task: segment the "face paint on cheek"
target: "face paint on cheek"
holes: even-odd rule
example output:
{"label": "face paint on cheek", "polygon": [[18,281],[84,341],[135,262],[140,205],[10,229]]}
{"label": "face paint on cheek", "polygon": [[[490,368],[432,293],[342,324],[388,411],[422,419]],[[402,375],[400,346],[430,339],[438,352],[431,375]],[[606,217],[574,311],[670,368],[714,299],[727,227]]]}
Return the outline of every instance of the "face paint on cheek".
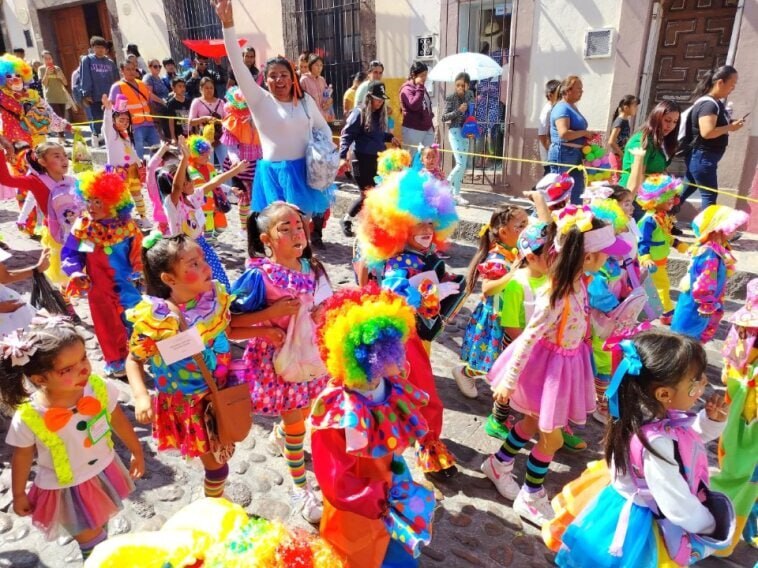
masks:
{"label": "face paint on cheek", "polygon": [[414,242],[418,245],[424,249],[426,249],[430,247],[432,243],[433,239],[433,235],[419,235],[414,237]]}
{"label": "face paint on cheek", "polygon": [[186,284],[195,284],[200,280],[201,276],[200,272],[197,270],[188,270],[183,274],[183,279]]}

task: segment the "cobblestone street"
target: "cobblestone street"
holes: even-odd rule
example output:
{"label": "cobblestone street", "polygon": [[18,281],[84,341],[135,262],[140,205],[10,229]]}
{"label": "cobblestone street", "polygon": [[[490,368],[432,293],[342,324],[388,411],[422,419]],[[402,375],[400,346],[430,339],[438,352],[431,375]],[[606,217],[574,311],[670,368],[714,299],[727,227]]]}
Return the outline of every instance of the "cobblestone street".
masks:
{"label": "cobblestone street", "polygon": [[[443,437],[459,460],[460,474],[452,481],[435,485],[438,501],[433,541],[421,556],[421,566],[543,567],[552,565],[553,554],[546,549],[536,528],[521,521],[478,468],[485,457],[500,445],[484,433],[482,426],[491,407],[491,396],[485,384],[480,384],[478,400],[463,399],[451,377],[451,368],[456,365],[465,323],[477,300],[474,296],[468,300],[455,325],[448,328],[433,347],[432,360],[438,388],[446,408]],[[202,469],[199,463],[186,462],[177,456],[156,455],[148,426],[137,426],[137,431],[146,448],[146,472],[122,512],[109,524],[109,534],[158,529],[170,515],[202,494]],[[254,429],[232,458],[227,496],[253,514],[282,520],[306,528],[305,521],[290,509],[288,490],[291,485],[284,458],[276,457],[267,440],[274,420],[256,417]],[[79,549],[70,538],[46,543],[28,520],[14,516],[11,506],[9,448],[3,445],[0,463],[0,565],[20,568],[77,566],[81,564]],[[598,458],[602,427],[592,420],[580,433],[588,441],[589,449],[580,453],[560,452],[552,464],[547,483],[548,492],[552,497],[564,484],[578,476],[588,461]],[[322,255],[334,288],[353,283],[351,268],[352,243],[342,236],[335,214],[325,232],[326,250]],[[20,235],[15,226],[16,202],[4,201],[0,203],[0,233],[14,256],[6,263],[10,269],[31,264],[39,254],[39,244]],[[232,279],[238,276],[246,258],[246,238],[241,234],[236,206],[229,216],[230,228],[213,242]],[[741,543],[731,560],[710,559],[698,565],[706,567],[755,566],[758,552]],[[102,371],[103,363],[92,330],[87,301],[78,301],[75,307],[86,323],[88,349],[95,371]],[[453,243],[448,262],[452,269],[462,273],[475,250],[471,243]],[[716,385],[720,371],[720,339],[708,347],[711,383]],[[128,385],[120,383],[125,414],[134,420]],[[516,474],[523,477],[525,462],[523,456],[516,461]],[[0,434],[4,440],[9,418],[0,419]],[[31,290],[28,282],[12,287],[23,292]],[[424,479],[417,470],[413,473],[417,480]],[[723,339],[726,327],[722,325],[719,337]],[[736,304],[728,303],[729,310],[736,310]],[[411,454],[407,456],[409,464],[415,463]],[[117,444],[120,453],[126,449]]]}

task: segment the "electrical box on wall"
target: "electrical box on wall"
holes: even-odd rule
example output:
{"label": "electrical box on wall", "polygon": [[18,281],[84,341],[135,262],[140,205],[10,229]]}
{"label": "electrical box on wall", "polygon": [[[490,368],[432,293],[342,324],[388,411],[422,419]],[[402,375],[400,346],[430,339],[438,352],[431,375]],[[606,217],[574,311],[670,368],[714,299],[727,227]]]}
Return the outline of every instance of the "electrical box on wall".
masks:
{"label": "electrical box on wall", "polygon": [[611,57],[613,50],[614,28],[601,28],[587,31],[585,35],[584,55],[584,59],[607,58]]}

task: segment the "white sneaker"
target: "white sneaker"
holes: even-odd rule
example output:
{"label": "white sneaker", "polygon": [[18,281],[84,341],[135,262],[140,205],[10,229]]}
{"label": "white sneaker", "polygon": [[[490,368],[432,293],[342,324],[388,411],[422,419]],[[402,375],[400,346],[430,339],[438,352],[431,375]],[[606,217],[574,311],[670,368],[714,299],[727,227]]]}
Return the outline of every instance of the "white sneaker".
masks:
{"label": "white sneaker", "polygon": [[284,436],[280,433],[278,425],[274,425],[271,433],[268,439],[270,446],[271,451],[274,456],[284,456],[285,444],[286,444]]}
{"label": "white sneaker", "polygon": [[539,527],[553,519],[555,515],[546,493],[544,487],[537,492],[533,493],[528,492],[525,486],[520,489],[513,503],[513,510],[521,517],[531,523]]}
{"label": "white sneaker", "polygon": [[476,379],[468,376],[464,373],[465,367],[463,366],[458,366],[453,369],[452,374],[457,386],[462,394],[466,397],[472,399],[476,399],[478,395],[478,391],[476,385]]}
{"label": "white sneaker", "polygon": [[91,145],[93,149],[98,148],[100,143],[99,138],[96,134],[93,133],[91,137]]}
{"label": "white sneaker", "polygon": [[596,409],[593,413],[592,416],[595,420],[602,424],[607,424],[609,420],[609,416]]}
{"label": "white sneaker", "polygon": [[323,513],[323,505],[321,497],[307,484],[304,488],[296,488],[292,491],[291,498],[293,507],[299,510],[304,519],[311,524],[319,524]]}
{"label": "white sneaker", "polygon": [[494,455],[490,455],[480,466],[481,471],[494,483],[499,493],[507,499],[513,501],[520,493],[520,488],[518,484],[512,476],[513,462],[507,463],[499,461]]}
{"label": "white sneaker", "polygon": [[461,196],[459,195],[455,197],[456,204],[458,205],[465,206],[469,204],[470,202]]}

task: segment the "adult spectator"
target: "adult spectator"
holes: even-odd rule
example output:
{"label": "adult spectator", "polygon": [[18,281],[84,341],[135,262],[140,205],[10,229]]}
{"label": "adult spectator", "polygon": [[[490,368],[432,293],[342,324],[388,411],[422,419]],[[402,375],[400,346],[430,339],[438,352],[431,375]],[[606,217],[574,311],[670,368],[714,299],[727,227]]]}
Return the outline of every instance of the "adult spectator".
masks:
{"label": "adult spectator", "polygon": [[308,63],[311,55],[311,51],[304,51],[299,54],[298,59],[298,64],[297,73],[298,79],[300,78],[309,71],[308,67]]}
{"label": "adult spectator", "polygon": [[202,134],[206,125],[210,123],[214,123],[214,160],[217,166],[221,166],[227,154],[226,148],[220,141],[222,130],[221,120],[226,116],[225,101],[215,96],[214,85],[213,80],[209,77],[203,77],[200,82],[200,88],[201,96],[192,101],[189,114],[189,118],[192,125],[196,127],[198,133]]}
{"label": "adult spectator", "polygon": [[[561,82],[557,80],[553,79],[547,82],[545,86],[545,93],[546,101],[540,112],[539,119],[538,133],[539,147],[539,154],[541,162],[547,162],[548,151],[550,144],[550,112],[557,101]],[[543,174],[546,175],[551,172],[549,164],[543,164]]]}
{"label": "adult spectator", "polygon": [[25,49],[16,47],[18,48],[13,48],[13,55],[23,60],[25,60]]}
{"label": "adult spectator", "polygon": [[[722,101],[737,87],[738,73],[734,66],[724,65],[715,70],[710,70],[702,76],[693,93],[696,100],[687,118],[687,127],[691,133],[691,142],[686,154],[686,162],[687,168],[686,181],[691,184],[718,189],[718,164],[725,152],[729,141],[729,133],[736,131],[744,126],[744,118],[733,120]],[[718,193],[700,188],[702,209],[716,203]],[[699,188],[689,184],[681,196],[682,203]]]}
{"label": "adult spectator", "polygon": [[218,2],[216,8],[223,27],[224,41],[231,66],[235,73],[239,86],[250,109],[260,138],[263,157],[258,163],[254,182],[251,209],[258,212],[274,201],[281,200],[297,206],[307,215],[312,216],[313,228],[311,243],[318,248],[323,247],[322,234],[324,215],[330,204],[330,194],[308,186],[305,163],[305,152],[310,139],[311,126],[322,131],[325,136],[331,137],[331,131],[322,114],[317,112],[306,113],[305,104],[314,110],[318,104],[300,89],[295,70],[287,58],[279,57],[269,60],[264,70],[264,74],[268,90],[264,90],[246,72],[234,25],[231,4],[227,2]]}
{"label": "adult spectator", "polygon": [[468,157],[466,154],[469,150],[469,138],[462,134],[463,123],[469,115],[470,105],[473,105],[475,98],[470,88],[470,76],[466,73],[460,73],[455,77],[454,91],[446,97],[445,113],[441,116],[441,121],[449,124],[448,138],[455,162],[455,166],[448,176],[448,181],[451,185],[456,202],[461,205],[465,205],[469,202],[460,196],[461,187],[467,164]]}
{"label": "adult spectator", "polygon": [[114,62],[107,57],[107,43],[105,39],[99,36],[93,36],[90,40],[91,53],[83,57],[80,62],[79,71],[80,75],[79,80],[81,87],[81,98],[87,117],[91,121],[92,147],[98,147],[101,131],[103,115],[103,110],[100,103],[103,94],[109,94],[112,85],[120,80],[119,70]]}
{"label": "adult spectator", "polygon": [[[148,64],[150,72],[143,80],[150,89],[153,95],[151,102],[151,113],[155,116],[163,116],[167,115],[166,100],[171,90],[166,87],[162,77],[160,76],[161,64],[157,59],[151,59]],[[168,120],[165,118],[156,118],[155,120],[159,126],[159,131],[165,138],[169,138]],[[163,102],[155,100],[156,97]]]}
{"label": "adult spectator", "polygon": [[366,73],[367,77],[359,86],[356,91],[355,99],[358,104],[362,104],[362,102],[366,100],[366,95],[368,91],[368,84],[372,81],[381,81],[383,76],[384,68],[382,61],[374,60],[369,63],[368,68]]}
{"label": "adult spectator", "polygon": [[588,122],[579,111],[575,104],[581,99],[583,92],[583,85],[581,79],[573,75],[568,77],[561,83],[560,92],[560,99],[552,108],[550,114],[550,147],[548,151],[548,161],[565,165],[551,165],[551,172],[558,173],[569,171],[575,182],[571,193],[571,204],[581,204],[581,195],[584,190],[584,176],[582,171],[573,168],[582,164],[583,157],[582,148],[594,134],[587,130]]}
{"label": "adult spectator", "polygon": [[359,86],[366,80],[367,74],[361,71],[355,74],[352,81],[351,87],[346,90],[343,96],[343,114],[345,118],[356,105],[356,93]]}
{"label": "adult spectator", "polygon": [[[262,83],[263,77],[260,73],[259,69],[256,65],[256,52],[253,46],[247,46],[243,53],[243,60],[245,65],[255,81],[260,85]],[[226,87],[228,89],[234,86],[238,86],[233,71],[230,71]]]}
{"label": "adult spectator", "polygon": [[335,118],[333,106],[332,87],[328,85],[322,74],[324,65],[324,60],[319,56],[314,54],[310,56],[308,64],[309,71],[300,77],[300,85],[303,91],[311,96],[318,105],[318,109],[323,116],[327,123],[334,122]]}
{"label": "adult spectator", "polygon": [[416,147],[420,144],[425,147],[430,146],[434,141],[433,117],[432,104],[431,98],[425,86],[428,74],[428,68],[426,64],[417,61],[412,64],[408,79],[400,89],[400,102],[403,119],[402,130],[403,143],[410,147],[411,156],[415,155]]}
{"label": "adult spectator", "polygon": [[197,54],[194,61],[194,67],[185,76],[187,90],[187,94],[191,100],[200,97],[200,81],[204,78],[208,77],[213,80],[214,90],[217,96],[222,96],[226,84],[220,72],[209,68],[208,63],[208,58],[202,55]]}
{"label": "adult spectator", "polygon": [[171,91],[173,83],[172,82],[174,78],[178,76],[176,65],[175,61],[171,57],[167,57],[162,60],[162,64],[165,71],[165,74],[162,78],[167,90]]}
{"label": "adult spectator", "polygon": [[[60,117],[65,118],[66,114],[66,108],[72,101],[66,89],[68,82],[62,69],[54,63],[51,52],[43,50],[42,55],[44,63],[39,70],[39,76],[44,93],[44,97],[55,113]],[[64,137],[63,132],[59,132],[59,142],[63,143]]]}
{"label": "adult spectator", "polygon": [[32,71],[32,80],[29,84],[28,88],[35,90],[39,93],[40,97],[44,98],[43,86],[39,77],[39,70],[42,65],[41,61],[35,60],[31,63]]}
{"label": "adult spectator", "polygon": [[168,116],[177,118],[168,120],[169,135],[172,143],[176,143],[179,136],[189,136],[190,132],[189,114],[192,102],[186,95],[186,81],[181,77],[175,76],[172,81],[172,92],[169,96],[167,102],[167,112]]}
{"label": "adult spectator", "polygon": [[114,104],[118,95],[123,95],[127,101],[127,108],[131,115],[131,122],[135,148],[139,158],[143,159],[146,148],[160,144],[160,138],[151,114],[151,102],[163,102],[152,93],[147,85],[137,78],[137,70],[135,62],[126,61],[120,65],[123,78],[112,85],[109,94],[109,98]]}
{"label": "adult spectator", "polygon": [[645,150],[644,165],[644,176],[665,172],[672,160],[677,150],[677,138],[680,115],[680,107],[676,102],[664,100],[657,104],[649,114],[643,126],[634,134],[630,137],[625,146],[622,161],[622,168],[624,172],[619,178],[619,185],[626,187],[634,160],[633,150],[640,148]]}
{"label": "adult spectator", "polygon": [[141,80],[145,77],[145,73],[139,65],[138,58],[135,54],[128,54],[126,57],[126,61],[132,63],[135,68],[137,78]]}
{"label": "adult spectator", "polygon": [[137,44],[128,44],[125,50],[125,55],[127,60],[133,56],[138,70],[142,76],[147,75],[148,71],[148,67],[145,62],[139,51]]}

